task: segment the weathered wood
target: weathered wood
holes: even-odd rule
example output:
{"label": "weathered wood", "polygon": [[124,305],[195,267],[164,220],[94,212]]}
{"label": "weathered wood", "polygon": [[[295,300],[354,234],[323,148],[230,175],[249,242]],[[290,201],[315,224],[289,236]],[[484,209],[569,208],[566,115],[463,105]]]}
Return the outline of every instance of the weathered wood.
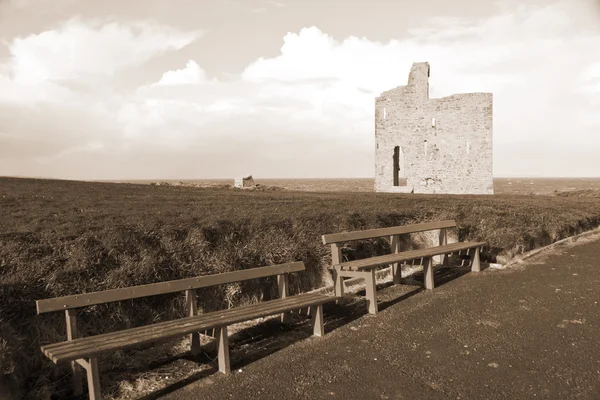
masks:
{"label": "weathered wood", "polygon": [[[279,294],[279,298],[284,298],[288,297],[289,288],[289,284],[288,273],[277,275],[277,281]],[[285,323],[289,321],[290,317],[290,312],[285,312],[281,314],[280,319],[281,323]]]}
{"label": "weathered wood", "polygon": [[480,252],[479,248],[475,248],[473,257],[472,261],[471,270],[473,272],[479,272],[481,271],[480,262]]}
{"label": "weathered wood", "polygon": [[[442,228],[441,230],[440,228],[439,239],[439,246],[442,246],[447,244],[447,230],[446,228]],[[439,263],[442,265],[448,265],[448,254],[441,254],[443,255],[439,255]]]}
{"label": "weathered wood", "polygon": [[313,331],[313,335],[320,337],[324,335],[323,309],[323,305],[319,305],[311,308],[311,315]]}
{"label": "weathered wood", "polygon": [[87,360],[83,359],[76,359],[74,361],[86,370],[89,368],[89,362]]}
{"label": "weathered wood", "polygon": [[[195,289],[185,290],[186,298],[186,316],[191,317],[197,315],[197,297]],[[201,353],[201,348],[199,332],[194,332],[190,334],[190,350],[192,356],[196,356]]]}
{"label": "weathered wood", "polygon": [[430,256],[424,260],[423,270],[424,276],[424,283],[425,289],[431,290],[434,289],[434,273],[433,260]]}
{"label": "weathered wood", "polygon": [[358,240],[369,239],[402,234],[421,232],[431,230],[456,227],[456,224],[454,220],[447,220],[443,221],[436,221],[416,224],[393,227],[373,229],[322,235],[323,244],[330,244]]}
{"label": "weathered wood", "polygon": [[136,346],[182,336],[207,329],[236,323],[277,314],[284,312],[334,301],[335,297],[314,293],[308,293],[236,308],[197,315],[172,321],[168,321],[146,326],[77,339],[72,341],[51,344],[41,347],[44,354],[54,362],[59,363],[81,358],[85,358],[117,350],[122,350]]}
{"label": "weathered wood", "polygon": [[368,306],[368,312],[371,314],[376,315],[378,311],[377,301],[376,296],[376,284],[375,271],[373,268],[369,273],[365,274],[366,295]]}
{"label": "weathered wood", "polygon": [[[147,339],[151,342],[168,337],[182,336],[194,331],[192,327],[198,325],[200,330],[209,327],[217,327],[224,323],[230,324],[269,315],[274,315],[288,308],[294,309],[297,303],[299,307],[318,303],[332,301],[332,297],[310,293],[284,299],[280,299],[243,307],[203,314],[198,316],[163,322],[125,330],[78,339],[70,342],[62,342],[42,346],[42,350],[51,359],[63,359],[68,352],[69,357],[90,347],[100,351],[104,345],[114,350],[125,348],[131,345],[140,344],[142,339]],[[80,353],[80,357],[69,358],[74,359],[92,355]],[[181,328],[185,331],[180,332]]]}
{"label": "weathered wood", "polygon": [[402,262],[431,257],[438,255],[445,254],[462,249],[476,248],[485,245],[485,242],[459,242],[433,247],[410,250],[396,254],[390,254],[352,261],[344,262],[338,265],[344,270],[350,270],[357,271],[375,268],[397,262]]}
{"label": "weathered wood", "polygon": [[[399,261],[391,264],[391,268],[393,281],[394,284],[401,284],[401,270]],[[400,239],[399,235],[393,235],[390,239],[391,254],[398,254],[400,251]]]}
{"label": "weathered wood", "polygon": [[218,363],[219,371],[226,374],[230,372],[229,342],[228,337],[227,326],[223,326],[218,329],[217,337],[218,343]]}
{"label": "weathered wood", "polygon": [[[333,268],[334,289],[335,295],[341,298],[344,293],[344,286],[343,277]],[[337,265],[341,263],[342,257],[341,245],[339,243],[331,244],[332,266]]]}
{"label": "weathered wood", "polygon": [[233,283],[246,280],[278,275],[284,273],[296,272],[305,270],[304,262],[294,262],[290,263],[248,269],[218,274],[208,275],[191,278],[109,290],[40,300],[36,301],[37,314],[61,310],[77,308],[94,305],[176,292],[191,289],[195,289],[229,283]]}
{"label": "weathered wood", "polygon": [[98,362],[96,357],[89,359],[89,366],[86,370],[87,374],[89,397],[90,400],[101,400],[100,382]]}
{"label": "weathered wood", "polygon": [[[71,364],[72,376],[72,380],[73,394],[76,396],[83,394],[83,376],[81,367],[77,363],[76,361],[72,361]],[[79,337],[78,336],[76,310],[65,310],[67,338],[68,341],[71,341]]]}

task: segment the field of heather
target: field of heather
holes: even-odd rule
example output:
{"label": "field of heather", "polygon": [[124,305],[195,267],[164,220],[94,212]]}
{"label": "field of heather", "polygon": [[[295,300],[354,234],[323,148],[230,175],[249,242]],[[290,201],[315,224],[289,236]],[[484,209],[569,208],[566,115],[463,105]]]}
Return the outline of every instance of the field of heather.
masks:
{"label": "field of heather", "polygon": [[[290,280],[292,293],[317,288],[327,284],[329,278],[323,271],[330,261],[329,251],[321,242],[321,234],[444,219],[455,219],[459,226],[457,237],[462,240],[485,240],[489,245],[482,251],[484,260],[503,263],[518,254],[598,226],[600,222],[599,191],[583,190],[547,195],[500,194],[492,196],[397,195],[344,191],[246,191],[223,188],[209,188],[0,178],[0,349],[0,374],[22,397],[44,399],[68,386],[65,368],[58,372],[39,352],[40,344],[66,339],[63,314],[35,316],[35,303],[37,299],[143,284],[297,260],[305,261],[308,272]],[[163,296],[88,308],[81,313],[81,334],[95,334],[183,316],[183,296]],[[203,291],[198,301],[208,310],[266,299],[276,294],[276,282],[268,280]],[[345,247],[343,255],[349,259],[388,252],[390,247],[383,239]],[[101,359],[103,370],[122,364],[123,355]]]}

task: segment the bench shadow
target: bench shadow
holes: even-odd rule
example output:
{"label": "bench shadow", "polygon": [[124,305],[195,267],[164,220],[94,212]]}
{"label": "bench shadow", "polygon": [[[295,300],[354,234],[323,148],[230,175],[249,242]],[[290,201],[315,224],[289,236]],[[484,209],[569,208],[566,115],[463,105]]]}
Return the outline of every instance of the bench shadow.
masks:
{"label": "bench shadow", "polygon": [[[232,374],[236,370],[244,368],[256,361],[275,353],[295,343],[309,338],[313,335],[310,316],[293,313],[289,323],[282,324],[278,318],[271,318],[256,325],[239,330],[229,336],[230,353]],[[138,368],[127,368],[128,373],[144,372],[163,367],[175,361],[184,360],[205,365],[207,368],[182,379],[174,381],[167,386],[137,398],[141,400],[158,399],[207,377],[218,374],[216,341],[203,345],[201,355],[193,357],[188,353],[171,356]],[[329,334],[333,331],[359,318],[367,313],[364,301],[357,299],[342,304],[328,303],[324,305],[324,313],[325,335]]]}
{"label": "bench shadow", "polygon": [[[380,290],[396,286],[393,282],[377,283],[377,295],[378,313],[421,292],[425,290],[424,287],[417,284],[409,283],[403,280],[400,285],[403,287],[412,286],[411,290],[401,295],[385,301],[380,301],[381,294]],[[366,309],[366,293],[364,288],[353,293],[354,296],[358,296],[358,298],[355,302],[357,308],[362,308],[362,315],[367,314]]]}
{"label": "bench shadow", "polygon": [[[477,272],[472,272],[470,262],[467,262],[463,265],[457,264],[453,264],[446,266],[439,265],[434,268],[434,289],[467,275],[473,273],[477,274]],[[411,277],[415,282],[424,286],[424,275],[422,270],[411,275]],[[483,271],[489,268],[489,263],[480,262],[480,271]]]}
{"label": "bench shadow", "polygon": [[[230,334],[229,338],[232,373],[298,342],[310,338],[312,334],[311,320],[309,316],[293,313],[289,323],[282,324],[278,318],[271,318],[253,326],[247,327]],[[216,340],[203,345],[201,355],[194,357],[189,353],[172,355],[139,367],[127,368],[127,373],[141,373],[165,367],[171,363],[183,360],[195,363],[201,364],[207,368],[186,377],[172,382],[167,386],[137,398],[141,400],[150,400],[159,399],[165,396],[203,379],[218,374]],[[368,315],[364,288],[356,292],[350,297],[346,297],[338,304],[332,302],[323,305],[325,330],[326,335],[339,328],[350,323],[364,315]],[[412,286],[410,290],[398,296],[394,296],[388,300],[378,302],[378,308],[380,312],[413,296],[424,291],[423,282],[423,274],[419,272],[402,281],[402,287]],[[435,274],[435,283],[438,287],[470,272],[470,266],[437,266]],[[376,285],[378,291],[395,286],[392,281]],[[113,375],[120,371],[112,370]]]}

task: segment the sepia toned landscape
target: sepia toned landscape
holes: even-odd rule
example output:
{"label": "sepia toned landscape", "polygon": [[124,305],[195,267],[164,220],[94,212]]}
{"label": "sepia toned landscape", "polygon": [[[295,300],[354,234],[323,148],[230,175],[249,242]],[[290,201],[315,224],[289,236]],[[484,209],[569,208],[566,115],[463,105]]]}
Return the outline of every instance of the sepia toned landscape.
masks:
{"label": "sepia toned landscape", "polygon": [[[223,185],[219,187],[197,188],[174,184],[163,185],[1,178],[0,183],[0,221],[1,303],[0,316],[3,340],[0,348],[3,371],[9,372],[29,396],[44,398],[49,393],[61,393],[61,379],[53,378],[53,368],[44,363],[39,348],[40,343],[59,340],[64,334],[64,320],[61,315],[36,316],[32,300],[118,288],[280,263],[300,259],[306,263],[308,273],[290,281],[292,292],[303,292],[329,285],[331,277],[324,275],[322,266],[331,263],[329,249],[321,243],[321,235],[332,232],[393,226],[432,220],[455,219],[459,227],[457,239],[486,241],[481,258],[487,262],[506,264],[520,254],[600,226],[600,189],[588,189],[600,185],[599,180],[497,179],[498,194],[491,196],[459,195],[405,195],[368,193],[364,188],[373,180],[256,180],[271,190],[243,190],[227,187],[225,181],[196,181],[196,184]],[[182,296],[167,295],[86,308],[80,312],[80,332],[85,336],[181,317],[183,311]],[[234,286],[222,291],[205,290],[198,295],[204,311],[240,305],[276,296],[276,287],[268,280]],[[343,255],[351,259],[389,253],[389,244],[382,239],[344,246]],[[118,353],[101,360],[113,376],[122,374],[131,357]],[[112,385],[113,398],[125,398],[132,389]],[[182,345],[172,343],[162,350],[167,355]],[[294,190],[272,189],[277,183]],[[535,190],[546,194],[521,195]],[[187,366],[182,376],[197,368]]]}
{"label": "sepia toned landscape", "polygon": [[0,400],[404,400],[600,400],[600,157],[600,0],[395,1],[377,0],[77,0],[0,0]]}

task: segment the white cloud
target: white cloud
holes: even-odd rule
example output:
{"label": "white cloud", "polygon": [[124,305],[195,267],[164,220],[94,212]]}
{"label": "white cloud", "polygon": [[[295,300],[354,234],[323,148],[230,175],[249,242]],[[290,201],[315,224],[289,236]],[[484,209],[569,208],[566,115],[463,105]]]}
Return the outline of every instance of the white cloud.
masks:
{"label": "white cloud", "polygon": [[198,84],[203,83],[207,81],[205,72],[195,61],[191,60],[186,63],[185,68],[165,72],[156,85],[175,85]]}
{"label": "white cloud", "polygon": [[[176,177],[181,178],[234,176],[250,171],[258,176],[370,176],[373,172],[373,129],[374,97],[383,91],[405,84],[412,62],[429,61],[431,65],[431,96],[439,97],[455,93],[484,91],[494,93],[495,174],[499,175],[584,174],[592,161],[580,161],[572,141],[586,142],[586,151],[600,150],[600,141],[591,134],[600,128],[597,111],[598,87],[600,55],[590,50],[600,47],[600,30],[583,30],[573,18],[585,2],[565,2],[545,7],[522,7],[482,20],[437,18],[419,29],[412,30],[407,38],[381,43],[362,37],[349,37],[339,41],[314,26],[284,36],[280,54],[270,58],[260,58],[249,64],[237,78],[226,81],[209,80],[198,62],[191,58],[183,68],[164,72],[161,78],[132,92],[103,92],[102,98],[74,93],[59,82],[64,79],[93,82],[89,74],[106,76],[137,65],[162,52],[183,47],[199,34],[181,33],[170,28],[144,29],[119,25],[82,28],[77,20],[48,37],[33,34],[25,50],[11,52],[21,63],[11,62],[9,71],[0,69],[0,85],[15,84],[17,73],[23,74],[22,81],[37,82],[35,95],[43,99],[61,99],[53,104],[63,108],[77,103],[75,124],[95,127],[79,139],[72,128],[61,146],[54,142],[55,160],[45,153],[44,171],[66,171],[68,163],[93,161],[104,168],[95,178],[122,171],[146,178]],[[80,33],[79,49],[100,48],[105,56],[77,57],[72,66],[59,65],[54,54],[64,54],[65,32]],[[39,126],[26,128],[39,133],[52,123],[63,126],[44,114]],[[44,41],[56,38],[60,45],[41,51]],[[116,36],[125,44],[107,48],[108,39]],[[13,129],[8,145],[27,130]],[[32,71],[37,62],[41,68]],[[35,94],[22,92],[23,97]]]}
{"label": "white cloud", "polygon": [[164,52],[181,49],[201,36],[202,31],[184,32],[165,26],[144,22],[136,22],[128,24],[111,23],[75,18],[67,21],[57,28],[28,36],[15,38],[9,45],[10,59],[0,69],[10,72],[0,76],[0,101],[12,100],[23,103],[41,101],[64,101],[69,92],[65,87],[64,82],[86,82],[97,85],[99,79],[112,76],[121,71],[141,65],[150,59]]}
{"label": "white cloud", "polygon": [[151,58],[167,51],[180,49],[189,44],[200,36],[201,32],[181,32],[169,27],[141,22],[124,25],[112,22],[103,24],[98,21],[83,21],[79,19],[71,19],[57,29],[46,31],[39,34],[15,39],[10,46],[12,68],[15,82],[20,83],[34,84],[50,80],[74,79],[88,74],[111,75],[123,69],[139,66]]}

